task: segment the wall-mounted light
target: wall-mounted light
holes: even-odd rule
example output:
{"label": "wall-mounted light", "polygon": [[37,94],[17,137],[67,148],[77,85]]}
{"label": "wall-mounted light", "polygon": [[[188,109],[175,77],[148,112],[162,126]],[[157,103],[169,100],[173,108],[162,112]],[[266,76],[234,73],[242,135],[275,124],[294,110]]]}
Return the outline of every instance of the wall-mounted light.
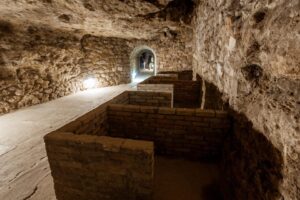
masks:
{"label": "wall-mounted light", "polygon": [[96,87],[97,83],[97,79],[95,78],[90,77],[88,78],[83,81],[83,85],[85,89],[91,89]]}

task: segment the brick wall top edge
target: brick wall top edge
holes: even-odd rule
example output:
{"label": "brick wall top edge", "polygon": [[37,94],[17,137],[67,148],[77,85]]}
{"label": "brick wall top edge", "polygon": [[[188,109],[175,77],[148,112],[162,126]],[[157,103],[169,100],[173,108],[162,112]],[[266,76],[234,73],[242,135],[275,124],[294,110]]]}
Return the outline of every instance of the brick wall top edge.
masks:
{"label": "brick wall top edge", "polygon": [[174,114],[176,113],[178,115],[193,115],[207,117],[227,117],[229,116],[227,111],[217,110],[207,109],[201,110],[203,109],[185,108],[169,108],[165,107],[147,106],[136,105],[118,104],[110,104],[108,107],[112,110],[126,110],[130,111],[131,107],[133,110],[133,108],[138,110],[142,112],[151,109],[161,114]]}
{"label": "brick wall top edge", "polygon": [[160,95],[169,95],[172,93],[168,92],[163,91],[165,92],[155,91],[129,91],[128,95],[129,94],[130,95],[134,94],[135,96],[135,94],[139,95],[139,94],[143,95],[147,95],[151,96],[155,95],[159,96]]}
{"label": "brick wall top edge", "polygon": [[126,111],[124,110],[129,111],[139,111],[141,106],[137,105],[125,104],[110,104],[109,106],[108,104],[108,109],[111,110],[122,110]]}
{"label": "brick wall top edge", "polygon": [[196,84],[200,84],[202,83],[198,81],[188,80],[165,80],[161,79],[159,80],[150,80],[144,84],[151,84],[157,82],[161,83],[159,84],[164,84],[163,82],[165,82],[163,81],[167,82],[169,83],[165,83],[167,84],[171,84],[169,82],[176,83],[185,83]]}
{"label": "brick wall top edge", "polygon": [[149,83],[140,83],[139,82],[138,87],[140,86],[144,87],[142,86],[146,87],[144,86],[150,87],[148,86],[153,86],[158,88],[159,87],[166,87],[166,86],[170,87],[174,87],[174,84],[165,84],[161,83],[163,84]]}
{"label": "brick wall top edge", "polygon": [[229,113],[227,111],[219,110],[215,110],[216,114],[216,117],[221,117],[219,118],[225,117],[229,117]]}
{"label": "brick wall top edge", "polygon": [[62,142],[67,141],[82,144],[92,144],[101,145],[105,150],[109,151],[115,149],[123,149],[135,151],[141,151],[149,153],[153,153],[154,147],[153,142],[149,141],[140,140],[136,140],[120,138],[106,136],[84,135],[78,135],[68,132],[60,132],[56,131],[48,134],[44,136],[44,140],[47,142],[56,141]]}

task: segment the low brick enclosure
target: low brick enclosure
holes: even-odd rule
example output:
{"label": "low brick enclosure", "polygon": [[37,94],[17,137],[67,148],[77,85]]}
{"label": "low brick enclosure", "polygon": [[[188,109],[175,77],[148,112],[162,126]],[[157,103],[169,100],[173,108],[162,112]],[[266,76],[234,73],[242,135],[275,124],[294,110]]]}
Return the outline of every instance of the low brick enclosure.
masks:
{"label": "low brick enclosure", "polygon": [[203,159],[208,160],[220,158],[222,146],[224,140],[229,131],[230,125],[230,121],[227,112],[210,110],[190,109],[180,109],[164,108],[143,106],[112,104],[108,106],[108,131],[110,136],[117,137],[154,141],[155,147],[155,154],[164,155],[195,159]]}
{"label": "low brick enclosure", "polygon": [[162,92],[156,92],[136,91],[128,91],[124,93],[127,93],[128,95],[128,104],[135,105],[153,106],[166,107],[173,107],[172,93]]}
{"label": "low brick enclosure", "polygon": [[193,71],[191,70],[187,70],[183,71],[177,71],[179,72],[171,71],[164,71],[158,72],[158,75],[176,75],[178,78],[178,80],[192,80],[193,78]]}
{"label": "low brick enclosure", "polygon": [[106,136],[76,135],[72,133],[54,132],[45,136],[46,148],[54,183],[57,200],[70,200],[79,199],[100,200],[122,199],[129,200],[136,199],[151,200],[153,192],[153,170],[154,158],[153,143],[139,140],[134,140],[108,137]]}
{"label": "low brick enclosure", "polygon": [[[279,198],[280,185],[282,181],[283,171],[282,167],[284,162],[282,155],[263,134],[255,130],[246,117],[232,111],[206,110],[191,108],[170,108],[171,93],[136,91],[127,91],[57,130],[45,136],[46,149],[54,182],[56,195],[58,200],[67,200],[72,199],[83,200],[87,199],[92,200],[104,199],[111,200],[152,199],[153,195],[154,159],[155,155],[170,156],[201,161],[217,161],[220,165],[222,176],[220,185],[224,199],[275,199]],[[142,103],[136,100],[143,99]]]}
{"label": "low brick enclosure", "polygon": [[[170,108],[170,103],[164,107],[160,107],[166,99],[170,100],[170,93],[163,93],[132,91],[127,91],[57,130],[45,136],[46,149],[54,182],[56,195],[58,200],[67,200],[72,199],[83,200],[88,199],[92,200],[105,199],[119,200],[144,199],[152,199],[153,193],[154,154],[172,156],[178,156],[189,159],[204,159],[214,160],[220,158],[223,142],[229,130],[230,122],[226,112],[222,112],[210,110],[188,109],[180,109]],[[143,102],[144,105],[130,105],[137,102],[133,99],[138,95],[142,99],[146,99],[166,96],[155,106],[147,106],[147,101]],[[152,105],[153,101],[148,103]]]}
{"label": "low brick enclosure", "polygon": [[153,76],[138,84],[138,87],[137,85],[138,90],[149,91],[155,91],[172,92],[173,90],[174,107],[197,108],[199,108],[201,104],[202,90],[201,88],[202,86],[200,81],[182,80],[177,80],[179,79],[175,77],[161,76]]}
{"label": "low brick enclosure", "polygon": [[132,104],[137,105],[152,106],[169,107],[173,106],[172,105],[171,93],[156,92],[134,91],[125,91],[113,99],[89,112],[75,120],[58,129],[58,131],[65,132],[72,132],[76,134],[80,134],[101,135],[107,135],[107,109],[106,109],[108,105],[113,103],[118,104],[128,105]]}

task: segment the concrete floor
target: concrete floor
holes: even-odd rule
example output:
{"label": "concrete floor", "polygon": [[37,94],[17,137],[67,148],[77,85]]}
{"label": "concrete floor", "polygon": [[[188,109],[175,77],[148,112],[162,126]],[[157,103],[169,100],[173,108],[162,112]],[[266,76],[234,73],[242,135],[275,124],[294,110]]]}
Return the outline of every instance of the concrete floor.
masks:
{"label": "concrete floor", "polygon": [[49,102],[19,110],[15,112],[0,116],[0,200],[52,200],[56,199],[54,194],[53,183],[47,159],[44,145],[43,136],[52,131],[75,119],[106,101],[116,96],[126,90],[133,89],[137,82],[143,80],[143,78],[135,80],[132,84],[89,90],[65,97]]}
{"label": "concrete floor", "polygon": [[155,156],[155,168],[154,191],[154,200],[218,200],[222,199],[222,198],[218,189],[219,171],[217,164],[192,161],[180,159],[176,159],[158,156]]}

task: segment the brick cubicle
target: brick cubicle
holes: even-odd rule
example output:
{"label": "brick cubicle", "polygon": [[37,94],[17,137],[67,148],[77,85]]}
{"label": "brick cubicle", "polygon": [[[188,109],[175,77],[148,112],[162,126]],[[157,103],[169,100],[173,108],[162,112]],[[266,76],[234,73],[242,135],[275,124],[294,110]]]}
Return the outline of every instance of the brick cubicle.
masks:
{"label": "brick cubicle", "polygon": [[[133,91],[126,91],[104,104],[100,106],[80,117],[57,130],[63,132],[72,132],[76,134],[83,134],[87,133],[91,135],[107,135],[107,121],[106,109],[108,105],[112,103],[121,104],[129,104],[149,106],[172,107],[172,98],[170,93],[158,92]],[[138,101],[137,97],[140,98]]]}
{"label": "brick cubicle", "polygon": [[[130,140],[119,138],[114,138],[108,137],[107,110],[107,106],[112,103],[117,103],[125,106],[137,101],[133,98],[137,95],[144,94],[144,92],[126,91],[114,98],[57,130],[49,134],[44,137],[49,162],[54,182],[56,195],[58,200],[65,200],[72,199],[83,200],[88,199],[92,200],[105,199],[122,199],[126,200],[137,199],[151,199],[153,191],[152,185],[153,181],[154,150],[152,142],[147,142],[140,140]],[[170,106],[170,94],[152,92],[144,95],[144,99],[154,99],[157,101],[145,101],[141,103],[144,105],[160,105]],[[165,104],[168,100],[168,105]]]}
{"label": "brick cubicle", "polygon": [[153,193],[153,166],[154,162],[153,143],[149,142],[103,136],[83,135],[76,135],[72,133],[54,132],[45,136],[47,154],[54,182],[56,197],[59,200],[100,200],[117,200],[122,199],[126,200],[139,199],[151,200]]}
{"label": "brick cubicle", "polygon": [[212,110],[163,108],[142,106],[128,105],[112,104],[108,106],[108,113],[109,135],[111,136],[154,141],[155,147],[155,152],[162,155],[181,156],[185,158],[200,159],[215,159],[220,157],[222,146],[224,139],[228,133],[230,126],[230,121],[227,112],[217,111]]}
{"label": "brick cubicle", "polygon": [[[167,92],[173,89],[174,108],[175,107],[198,108],[199,108],[201,104],[202,90],[202,85],[200,81],[182,80],[178,80],[178,78],[161,76],[153,76],[138,84],[138,87],[137,85],[138,90],[151,91],[165,91]],[[169,89],[165,89],[166,86]]]}
{"label": "brick cubicle", "polygon": [[[89,199],[93,200],[100,199],[143,199],[147,200],[152,198],[153,189],[152,185],[153,181],[154,148],[153,141],[155,145],[155,152],[164,155],[173,155],[196,159],[213,159],[219,157],[223,140],[227,133],[229,126],[229,119],[226,112],[218,112],[210,110],[161,108],[159,101],[155,107],[147,105],[147,100],[142,105],[129,105],[135,103],[130,96],[145,94],[144,98],[161,97],[161,93],[151,93],[127,91],[57,130],[45,136],[46,149],[54,182],[56,195],[58,200],[79,199],[77,200]],[[166,97],[170,100],[170,92]],[[163,103],[167,99],[161,98]]]}
{"label": "brick cubicle", "polygon": [[128,103],[128,94],[127,92],[123,92],[123,93],[110,100],[87,113],[73,121],[58,129],[57,132],[71,132],[75,134],[81,134],[98,135],[102,136],[103,135],[107,135],[107,113],[106,109],[109,104],[112,103],[124,104]]}

